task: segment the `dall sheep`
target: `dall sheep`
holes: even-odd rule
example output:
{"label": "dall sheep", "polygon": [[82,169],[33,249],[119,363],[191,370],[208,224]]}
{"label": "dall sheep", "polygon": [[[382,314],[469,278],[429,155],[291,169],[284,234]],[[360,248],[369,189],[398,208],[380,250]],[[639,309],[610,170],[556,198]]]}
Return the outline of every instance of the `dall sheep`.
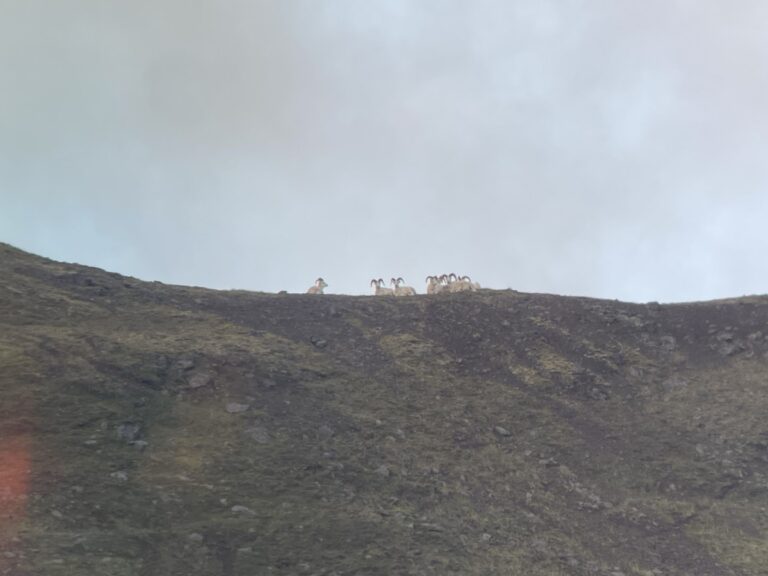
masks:
{"label": "dall sheep", "polygon": [[409,286],[401,286],[400,284],[404,282],[403,278],[392,278],[390,282],[393,286],[394,294],[396,296],[409,296],[416,295],[416,292],[414,288]]}
{"label": "dall sheep", "polygon": [[390,295],[394,295],[394,290],[390,288],[384,287],[384,279],[375,279],[375,278],[371,280],[370,284],[374,289],[374,294],[377,296]]}
{"label": "dall sheep", "polygon": [[470,282],[458,278],[455,273],[448,274],[448,286],[449,292],[454,292],[471,291],[472,289]]}
{"label": "dall sheep", "polygon": [[427,276],[425,280],[427,283],[427,294],[437,294],[444,291],[446,287],[442,282],[441,279],[436,276]]}
{"label": "dall sheep", "polygon": [[469,283],[471,291],[476,291],[480,289],[480,285],[476,282],[472,282],[471,278],[470,277],[465,275],[460,278],[460,280]]}
{"label": "dall sheep", "polygon": [[322,278],[318,278],[313,286],[312,286],[307,290],[307,294],[324,294],[323,289],[329,285]]}

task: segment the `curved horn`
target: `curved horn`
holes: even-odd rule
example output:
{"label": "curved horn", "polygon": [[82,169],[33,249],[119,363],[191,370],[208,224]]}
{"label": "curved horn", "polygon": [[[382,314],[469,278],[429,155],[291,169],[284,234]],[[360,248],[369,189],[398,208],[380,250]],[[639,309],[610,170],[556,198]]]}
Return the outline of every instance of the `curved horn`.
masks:
{"label": "curved horn", "polygon": [[404,283],[404,279],[402,277],[398,277],[397,280],[398,283]]}
{"label": "curved horn", "polygon": [[376,279],[372,279],[369,285],[371,286],[378,285],[378,281]]}

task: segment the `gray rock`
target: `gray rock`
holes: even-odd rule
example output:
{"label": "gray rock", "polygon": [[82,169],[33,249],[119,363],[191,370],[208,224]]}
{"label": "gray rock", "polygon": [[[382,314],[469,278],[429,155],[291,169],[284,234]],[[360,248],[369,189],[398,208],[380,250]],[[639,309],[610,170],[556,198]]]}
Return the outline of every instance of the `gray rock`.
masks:
{"label": "gray rock", "polygon": [[314,339],[314,337],[311,341],[315,347],[322,349],[327,347],[327,341],[323,339]]}
{"label": "gray rock", "polygon": [[640,378],[644,376],[645,372],[642,368],[635,366],[630,366],[628,370],[629,375],[634,378]]}
{"label": "gray rock", "polygon": [[723,331],[719,333],[718,333],[716,337],[716,339],[720,342],[732,342],[734,339],[734,334],[731,332],[727,331]]}
{"label": "gray rock", "polygon": [[481,541],[484,542],[488,542],[490,541],[492,537],[491,534],[487,533],[483,533],[480,538]]}
{"label": "gray rock", "polygon": [[208,372],[197,372],[188,379],[188,386],[193,389],[201,388],[202,387],[211,384],[213,380],[212,375]]}
{"label": "gray rock", "polygon": [[149,444],[147,441],[141,440],[137,440],[130,443],[132,446],[141,451],[145,450],[146,448]]}
{"label": "gray rock", "polygon": [[380,465],[377,469],[376,467],[375,473],[383,477],[389,477],[391,473],[389,469],[386,465]]}
{"label": "gray rock", "polygon": [[122,481],[126,481],[128,480],[128,476],[127,472],[123,471],[117,471],[110,474],[110,477]]}
{"label": "gray rock", "polygon": [[603,388],[591,387],[586,391],[586,396],[594,400],[606,400],[610,398],[609,392]]}
{"label": "gray rock", "polygon": [[676,339],[670,335],[665,335],[660,338],[660,347],[664,350],[668,352],[674,351],[677,347]]}
{"label": "gray rock", "polygon": [[418,523],[418,527],[431,532],[444,532],[444,529],[441,525],[434,523],[423,522],[419,524]]}
{"label": "gray rock", "polygon": [[721,342],[718,348],[718,352],[723,356],[731,356],[743,352],[747,349],[745,345],[739,340],[730,341],[732,340],[726,340]]}
{"label": "gray rock", "polygon": [[564,560],[571,568],[576,568],[580,565],[580,561],[570,552],[566,552],[562,557],[561,555],[561,560]]}
{"label": "gray rock", "polygon": [[203,535],[195,532],[188,535],[188,540],[198,543],[202,543],[204,539]]}
{"label": "gray rock", "polygon": [[334,430],[330,426],[326,425],[321,425],[318,430],[319,437],[323,439],[327,439],[331,438],[334,434]]}
{"label": "gray rock", "polygon": [[495,426],[493,430],[498,435],[503,437],[507,437],[511,436],[511,432],[501,426]]}
{"label": "gray rock", "polygon": [[185,357],[178,359],[174,366],[179,370],[184,371],[192,369],[194,367],[195,363],[194,359],[190,357]]}
{"label": "gray rock", "polygon": [[129,442],[135,441],[138,437],[142,427],[138,424],[130,422],[120,424],[117,428],[117,434],[120,439]]}
{"label": "gray rock", "polygon": [[270,442],[270,437],[267,429],[261,426],[257,426],[246,430],[246,435],[253,440],[258,443],[262,444],[266,444]]}
{"label": "gray rock", "polygon": [[255,514],[252,510],[245,506],[241,505],[235,505],[230,508],[231,512],[238,514],[244,514],[253,516]]}
{"label": "gray rock", "polygon": [[250,408],[250,404],[244,404],[233,402],[229,402],[231,403],[227,403],[225,408],[228,413],[232,414],[241,413],[246,411]]}
{"label": "gray rock", "polygon": [[621,322],[635,328],[642,328],[645,324],[642,318],[636,315],[631,314],[619,313],[616,318]]}
{"label": "gray rock", "polygon": [[684,378],[678,375],[674,375],[667,379],[662,382],[662,386],[665,391],[672,391],[686,388],[688,385],[688,381]]}

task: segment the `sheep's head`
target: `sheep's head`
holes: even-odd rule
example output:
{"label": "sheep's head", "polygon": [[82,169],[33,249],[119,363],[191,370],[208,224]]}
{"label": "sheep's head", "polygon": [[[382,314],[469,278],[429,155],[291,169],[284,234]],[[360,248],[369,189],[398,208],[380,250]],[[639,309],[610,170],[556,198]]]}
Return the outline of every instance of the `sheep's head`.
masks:
{"label": "sheep's head", "polygon": [[402,283],[404,283],[404,279],[402,277],[398,277],[395,282],[396,282],[396,286],[398,286]]}
{"label": "sheep's head", "polygon": [[328,284],[324,281],[325,280],[321,277],[316,280],[316,286],[320,288],[324,288],[328,286]]}

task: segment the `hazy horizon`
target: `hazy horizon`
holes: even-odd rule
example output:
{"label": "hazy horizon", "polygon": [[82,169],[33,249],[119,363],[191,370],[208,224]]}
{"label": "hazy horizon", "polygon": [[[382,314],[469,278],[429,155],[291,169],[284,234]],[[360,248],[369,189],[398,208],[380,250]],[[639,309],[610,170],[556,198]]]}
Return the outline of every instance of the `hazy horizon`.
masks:
{"label": "hazy horizon", "polygon": [[423,293],[425,275],[452,272],[469,275],[485,287],[645,301],[690,301],[768,292],[768,269],[761,265],[766,249],[768,116],[768,35],[764,31],[768,5],[753,0],[734,3],[653,0],[643,3],[594,1],[307,1],[153,2],[0,0],[0,240],[49,258],[95,266],[141,279],[228,289],[304,292],[319,275],[328,281],[328,293],[368,294],[370,278],[400,276]]}

